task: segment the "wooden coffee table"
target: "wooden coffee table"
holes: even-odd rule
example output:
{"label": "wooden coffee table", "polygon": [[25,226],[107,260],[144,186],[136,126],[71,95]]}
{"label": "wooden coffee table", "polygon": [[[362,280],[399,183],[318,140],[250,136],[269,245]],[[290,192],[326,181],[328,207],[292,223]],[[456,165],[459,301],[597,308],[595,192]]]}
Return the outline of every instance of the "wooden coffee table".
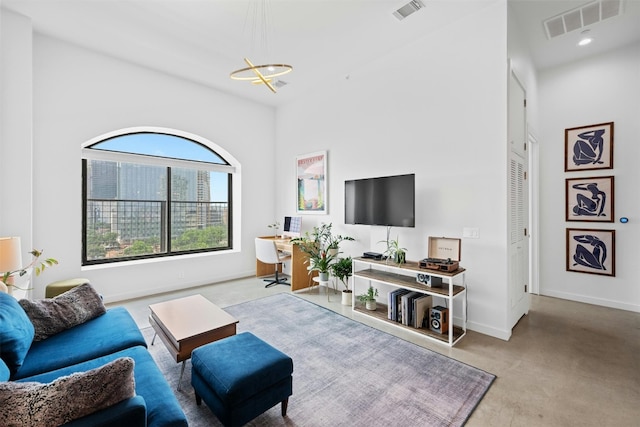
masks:
{"label": "wooden coffee table", "polygon": [[178,363],[182,362],[180,378],[178,384],[178,391],[183,376],[186,362],[191,356],[192,349],[235,334],[238,320],[205,298],[200,294],[150,305],[150,312],[149,321],[155,332],[151,345],[153,346],[156,336],[159,336],[174,359]]}

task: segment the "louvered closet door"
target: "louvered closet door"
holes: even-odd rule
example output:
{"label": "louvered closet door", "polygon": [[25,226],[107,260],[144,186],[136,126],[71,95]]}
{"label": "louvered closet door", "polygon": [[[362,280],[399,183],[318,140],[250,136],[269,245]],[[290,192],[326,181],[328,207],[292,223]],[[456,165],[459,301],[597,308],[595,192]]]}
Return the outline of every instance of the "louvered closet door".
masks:
{"label": "louvered closet door", "polygon": [[512,71],[509,86],[509,165],[508,222],[509,254],[508,278],[510,322],[512,328],[522,316],[528,312],[530,301],[527,293],[529,273],[529,236],[527,235],[529,206],[527,177],[528,153],[526,146],[527,139],[525,90]]}
{"label": "louvered closet door", "polygon": [[509,204],[510,210],[509,214],[510,226],[510,265],[511,309],[515,309],[525,295],[525,287],[527,283],[528,270],[527,267],[527,252],[528,239],[526,235],[526,201],[525,168],[524,159],[516,153],[512,152],[510,163],[510,199]]}

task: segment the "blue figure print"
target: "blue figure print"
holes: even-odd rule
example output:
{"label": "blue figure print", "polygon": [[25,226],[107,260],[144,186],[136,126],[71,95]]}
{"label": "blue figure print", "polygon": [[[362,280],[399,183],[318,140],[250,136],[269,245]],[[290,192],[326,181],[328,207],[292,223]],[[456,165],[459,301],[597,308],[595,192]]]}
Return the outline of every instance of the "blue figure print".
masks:
{"label": "blue figure print", "polygon": [[606,193],[599,189],[597,183],[587,183],[585,184],[576,184],[572,186],[574,189],[581,190],[585,190],[591,193],[591,197],[585,194],[577,193],[576,198],[576,204],[573,208],[573,213],[577,216],[605,216],[604,211],[606,199]]}
{"label": "blue figure print", "polygon": [[579,139],[574,143],[573,152],[573,161],[575,165],[596,164],[601,164],[604,162],[601,159],[603,151],[604,140],[601,136],[605,133],[605,129],[599,129],[582,133],[578,135]]}
{"label": "blue figure print", "polygon": [[578,235],[573,238],[578,242],[587,244],[593,247],[591,251],[581,244],[577,244],[573,258],[575,262],[574,266],[579,265],[599,270],[606,270],[605,265],[604,266],[607,256],[607,248],[604,242],[595,236],[591,235]]}

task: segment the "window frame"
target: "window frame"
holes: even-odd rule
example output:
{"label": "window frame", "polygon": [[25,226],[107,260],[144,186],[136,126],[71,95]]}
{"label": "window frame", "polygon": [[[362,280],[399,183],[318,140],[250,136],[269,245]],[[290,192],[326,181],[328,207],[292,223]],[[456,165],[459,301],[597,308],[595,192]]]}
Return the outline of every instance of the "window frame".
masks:
{"label": "window frame", "polygon": [[[82,172],[82,247],[81,252],[82,267],[110,264],[152,259],[176,257],[187,255],[234,251],[236,238],[234,231],[239,229],[234,218],[239,215],[239,206],[236,206],[234,193],[239,191],[239,184],[235,178],[238,174],[239,167],[235,165],[235,159],[223,149],[212,142],[198,136],[177,130],[153,127],[138,127],[124,129],[99,136],[83,144],[81,150]],[[171,251],[171,208],[172,202],[171,184],[168,180],[166,192],[166,224],[163,224],[161,239],[166,239],[166,251],[161,253],[127,256],[92,260],[87,257],[87,221],[88,191],[89,185],[87,173],[88,169],[88,162],[94,160],[107,161],[165,167],[167,179],[171,179],[172,168],[181,168],[202,171],[227,173],[227,210],[228,222],[227,227],[228,241],[225,247]],[[113,138],[140,133],[162,134],[187,140],[200,145],[212,152],[226,164],[211,163],[206,161],[188,160],[99,149],[91,148],[95,145]]]}

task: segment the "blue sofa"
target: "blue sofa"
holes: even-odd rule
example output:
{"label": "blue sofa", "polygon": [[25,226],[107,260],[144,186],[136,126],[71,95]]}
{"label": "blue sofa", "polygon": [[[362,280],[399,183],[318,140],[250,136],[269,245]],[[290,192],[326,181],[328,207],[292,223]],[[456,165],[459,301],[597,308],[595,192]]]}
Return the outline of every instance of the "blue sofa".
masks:
{"label": "blue sofa", "polygon": [[[172,390],[146,348],[146,342],[133,319],[126,309],[118,307],[107,310],[104,314],[40,341],[25,342],[30,336],[21,329],[28,329],[21,316],[27,314],[13,297],[0,292],[0,381],[30,382],[49,383],[61,377],[97,368],[124,356],[134,359],[135,396],[109,407],[69,422],[64,426],[140,426],[159,427],[188,426],[187,420]],[[19,354],[22,347],[28,349],[22,360],[16,360],[13,349],[17,349]],[[11,410],[6,406],[0,410]]]}

